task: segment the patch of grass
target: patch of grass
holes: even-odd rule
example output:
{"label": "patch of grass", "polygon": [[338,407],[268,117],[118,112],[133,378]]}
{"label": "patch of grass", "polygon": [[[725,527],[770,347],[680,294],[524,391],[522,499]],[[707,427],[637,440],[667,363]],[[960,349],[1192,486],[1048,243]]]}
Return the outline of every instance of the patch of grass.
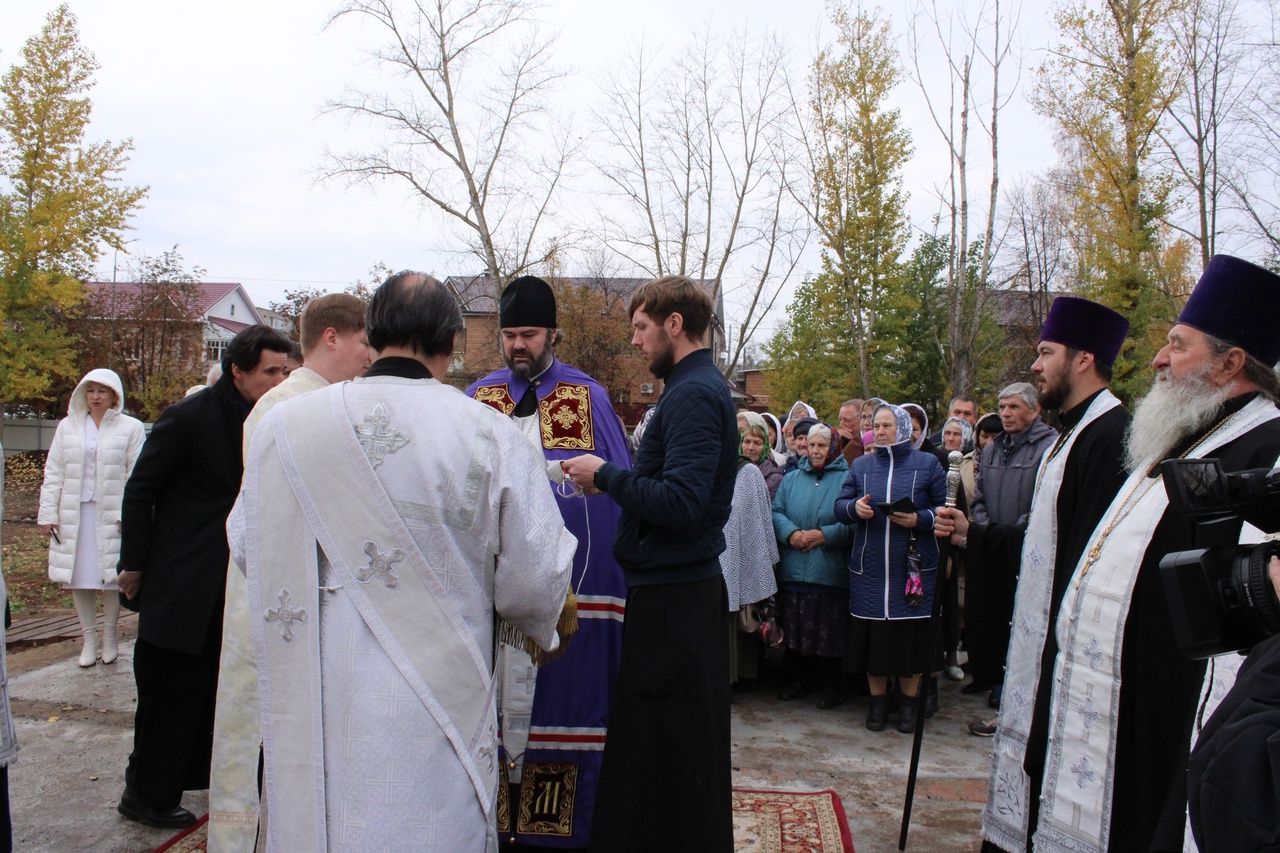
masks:
{"label": "patch of grass", "polygon": [[48,539],[36,525],[8,523],[6,527],[1,557],[5,579],[12,609],[15,614],[31,608],[72,608],[71,596],[61,585],[48,581]]}

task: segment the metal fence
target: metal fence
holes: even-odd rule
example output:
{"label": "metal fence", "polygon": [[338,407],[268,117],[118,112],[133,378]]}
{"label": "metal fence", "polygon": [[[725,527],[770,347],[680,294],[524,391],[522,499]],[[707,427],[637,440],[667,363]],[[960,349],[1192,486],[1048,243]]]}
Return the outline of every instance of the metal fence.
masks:
{"label": "metal fence", "polygon": [[38,418],[15,418],[5,417],[0,432],[0,442],[3,446],[5,455],[11,455],[22,452],[35,451],[47,451],[51,445],[59,420]]}
{"label": "metal fence", "polygon": [[[3,417],[0,429],[0,443],[3,447],[6,456],[29,451],[46,451],[50,448],[57,426],[61,419],[28,418]],[[144,422],[144,430],[148,436],[153,424]]]}

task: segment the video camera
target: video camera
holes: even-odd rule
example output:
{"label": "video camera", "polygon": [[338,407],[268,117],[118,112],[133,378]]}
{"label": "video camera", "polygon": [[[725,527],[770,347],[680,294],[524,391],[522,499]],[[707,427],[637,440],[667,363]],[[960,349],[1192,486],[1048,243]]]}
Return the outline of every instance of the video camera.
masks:
{"label": "video camera", "polygon": [[[1253,545],[1226,544],[1216,547],[1170,553],[1161,559],[1160,571],[1179,649],[1190,658],[1201,659],[1233,651],[1245,651],[1280,630],[1280,603],[1267,575],[1270,557],[1280,555],[1280,541]],[[1248,470],[1226,473],[1217,459],[1177,459],[1161,462],[1161,471],[1171,507],[1210,533],[1217,527],[1233,532],[1239,529],[1241,514],[1259,508],[1268,509],[1280,500],[1280,468]]]}

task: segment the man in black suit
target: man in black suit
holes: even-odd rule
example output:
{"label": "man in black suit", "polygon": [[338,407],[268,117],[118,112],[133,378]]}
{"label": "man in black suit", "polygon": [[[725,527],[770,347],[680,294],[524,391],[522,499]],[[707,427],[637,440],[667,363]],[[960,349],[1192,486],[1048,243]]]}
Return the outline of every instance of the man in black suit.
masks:
{"label": "man in black suit", "polygon": [[232,339],[222,360],[223,376],[214,384],[166,409],[158,418],[124,490],[118,584],[128,604],[141,613],[133,663],[138,694],[134,746],[125,775],[126,787],[117,810],[129,819],[156,827],[183,827],[196,821],[193,814],[180,806],[183,791],[208,788],[215,697],[221,641],[224,587],[229,555],[225,524],[240,487],[242,472],[242,424],[259,397],[284,379],[291,342],[270,328],[259,325],[243,330]]}

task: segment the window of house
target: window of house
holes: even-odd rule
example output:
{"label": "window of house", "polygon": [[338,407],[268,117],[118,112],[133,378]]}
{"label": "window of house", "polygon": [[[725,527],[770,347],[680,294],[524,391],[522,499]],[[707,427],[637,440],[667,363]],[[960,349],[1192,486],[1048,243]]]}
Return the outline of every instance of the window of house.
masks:
{"label": "window of house", "polygon": [[217,362],[221,362],[227,348],[229,341],[217,339],[219,340],[206,340],[206,360],[211,363]]}
{"label": "window of house", "polygon": [[233,302],[229,307],[229,314],[230,316],[234,316],[235,312],[235,305]]}

